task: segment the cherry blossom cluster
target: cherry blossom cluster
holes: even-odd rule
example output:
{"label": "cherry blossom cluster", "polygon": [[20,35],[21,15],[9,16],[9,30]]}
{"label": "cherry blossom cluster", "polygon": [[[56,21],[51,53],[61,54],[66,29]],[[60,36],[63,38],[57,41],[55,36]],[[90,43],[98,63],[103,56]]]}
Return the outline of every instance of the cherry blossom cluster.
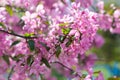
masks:
{"label": "cherry blossom cluster", "polygon": [[[56,78],[52,75],[52,71],[55,70],[62,74],[68,78],[73,78],[76,80],[93,80],[93,76],[94,72],[93,68],[94,64],[97,59],[96,55],[92,53],[88,55],[85,53],[89,50],[94,46],[99,47],[100,47],[104,44],[104,40],[102,36],[101,36],[96,32],[100,29],[104,30],[104,31],[108,30],[113,33],[120,33],[119,23],[119,19],[120,15],[119,14],[120,10],[115,7],[116,6],[111,6],[113,11],[112,15],[106,13],[104,9],[104,5],[103,1],[98,1],[98,3],[96,7],[99,11],[95,11],[89,10],[93,4],[94,0],[0,0],[0,63],[0,80],[5,80],[4,74],[5,75],[7,75],[8,80],[37,80],[40,76],[42,80],[56,80]],[[104,80],[103,76],[101,72],[98,72],[98,77],[94,77],[95,80]],[[88,74],[84,74],[85,71]]]}

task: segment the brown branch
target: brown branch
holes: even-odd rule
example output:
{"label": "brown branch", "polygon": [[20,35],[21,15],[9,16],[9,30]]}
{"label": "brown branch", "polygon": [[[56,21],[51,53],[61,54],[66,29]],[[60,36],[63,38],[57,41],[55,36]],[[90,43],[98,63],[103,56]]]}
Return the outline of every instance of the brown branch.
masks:
{"label": "brown branch", "polygon": [[8,76],[8,80],[12,80],[9,78],[11,78],[13,71],[14,73],[14,67],[16,66],[13,66],[10,71],[9,75]]}
{"label": "brown branch", "polygon": [[29,37],[16,34],[17,33],[10,32],[3,30],[0,29],[0,33],[1,32],[15,36],[26,39],[33,39],[38,37]]}
{"label": "brown branch", "polygon": [[55,63],[59,64],[65,68],[71,71],[71,72],[75,72],[75,75],[80,77],[81,78],[82,78],[80,74],[77,72],[76,72],[72,69],[65,65],[60,62],[56,61],[50,63]]}

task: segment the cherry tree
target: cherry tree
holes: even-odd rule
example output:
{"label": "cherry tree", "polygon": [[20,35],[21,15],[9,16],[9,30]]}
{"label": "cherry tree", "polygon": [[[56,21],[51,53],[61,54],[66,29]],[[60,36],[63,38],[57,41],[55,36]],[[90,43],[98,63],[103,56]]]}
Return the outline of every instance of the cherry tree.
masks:
{"label": "cherry tree", "polygon": [[[94,7],[94,0],[0,0],[0,63],[0,80],[5,80],[4,74],[8,74],[7,79],[10,80],[37,80],[40,76],[42,80],[56,80],[56,79],[53,75],[52,77],[52,72],[54,69],[68,78],[75,78],[75,80],[92,80],[94,72],[93,67],[96,60],[98,60],[97,56],[93,53],[86,55],[86,52],[92,48],[93,46],[100,47],[104,44],[104,38],[96,32],[99,30],[103,30],[105,31],[109,30],[111,33],[115,33],[119,34],[120,32],[119,24],[120,10],[115,7],[116,6],[111,6],[114,13],[110,14],[105,12],[104,7],[104,2],[99,0],[97,2]],[[103,76],[101,72],[97,72],[98,76],[94,79],[97,80],[104,80]],[[88,74],[83,74],[84,71],[88,72],[86,73]]]}

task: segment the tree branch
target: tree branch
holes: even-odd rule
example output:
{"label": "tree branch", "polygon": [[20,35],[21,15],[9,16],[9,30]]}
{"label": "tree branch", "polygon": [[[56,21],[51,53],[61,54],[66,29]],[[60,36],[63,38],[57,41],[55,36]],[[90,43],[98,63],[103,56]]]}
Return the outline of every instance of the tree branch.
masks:
{"label": "tree branch", "polygon": [[75,75],[81,77],[79,78],[83,78],[81,76],[78,72],[76,72],[72,69],[65,65],[60,62],[56,61],[55,61],[51,63],[55,63],[59,64],[65,68],[71,71],[71,72],[75,72]]}
{"label": "tree branch", "polygon": [[33,39],[38,37],[28,37],[16,34],[17,33],[10,32],[3,30],[0,29],[0,33],[1,32],[15,36],[26,39]]}
{"label": "tree branch", "polygon": [[15,67],[14,65],[11,69],[11,70],[8,76],[8,80],[12,80],[9,78],[11,77],[14,70],[14,66]]}

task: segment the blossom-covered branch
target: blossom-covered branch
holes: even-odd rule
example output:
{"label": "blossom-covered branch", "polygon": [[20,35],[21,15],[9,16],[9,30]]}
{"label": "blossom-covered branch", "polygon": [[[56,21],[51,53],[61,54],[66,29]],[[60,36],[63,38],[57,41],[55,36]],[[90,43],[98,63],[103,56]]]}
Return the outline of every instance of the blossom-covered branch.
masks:
{"label": "blossom-covered branch", "polygon": [[26,39],[33,39],[38,37],[29,37],[20,35],[13,32],[6,31],[4,30],[0,30],[0,32],[1,32],[12,35],[18,37]]}

